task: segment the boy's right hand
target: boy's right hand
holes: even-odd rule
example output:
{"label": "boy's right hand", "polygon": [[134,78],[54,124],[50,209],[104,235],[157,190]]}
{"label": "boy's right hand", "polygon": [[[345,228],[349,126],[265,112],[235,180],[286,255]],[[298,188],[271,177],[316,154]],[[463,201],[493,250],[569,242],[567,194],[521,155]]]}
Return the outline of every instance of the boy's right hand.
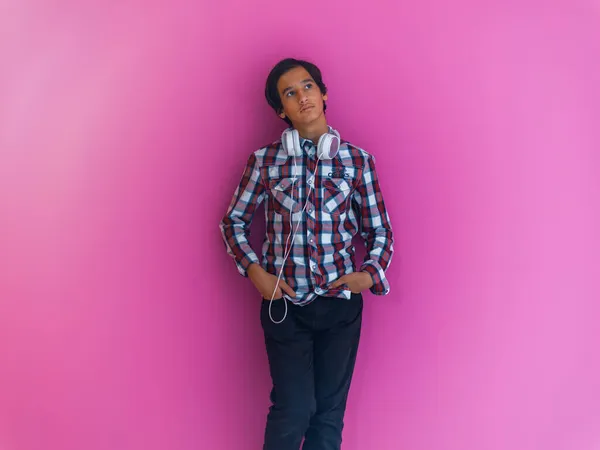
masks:
{"label": "boy's right hand", "polygon": [[273,297],[274,300],[283,298],[283,292],[294,298],[296,295],[294,291],[282,278],[280,281],[274,296],[273,296],[273,292],[277,283],[278,277],[267,272],[257,263],[252,263],[247,270],[248,276],[256,288],[261,294],[263,298],[269,300]]}

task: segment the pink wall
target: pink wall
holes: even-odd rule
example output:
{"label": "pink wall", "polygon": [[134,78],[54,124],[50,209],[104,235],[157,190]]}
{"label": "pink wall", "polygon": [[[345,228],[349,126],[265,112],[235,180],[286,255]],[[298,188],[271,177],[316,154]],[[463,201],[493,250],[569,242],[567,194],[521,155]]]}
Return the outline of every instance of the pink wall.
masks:
{"label": "pink wall", "polygon": [[311,58],[322,67],[330,89],[329,120],[345,137],[375,154],[397,237],[396,258],[389,272],[393,292],[384,299],[366,295],[364,335],[347,416],[345,450],[596,450],[600,448],[600,261],[600,9],[597,2],[435,0],[366,2],[358,7],[341,0],[283,3],[272,0],[204,2],[183,1],[44,2],[4,1],[0,22],[0,450],[198,450],[260,449],[270,386],[259,321],[259,302],[248,281],[239,277],[221,242],[218,226],[248,153],[279,136],[283,124],[268,109],[261,92],[270,66],[287,55]]}

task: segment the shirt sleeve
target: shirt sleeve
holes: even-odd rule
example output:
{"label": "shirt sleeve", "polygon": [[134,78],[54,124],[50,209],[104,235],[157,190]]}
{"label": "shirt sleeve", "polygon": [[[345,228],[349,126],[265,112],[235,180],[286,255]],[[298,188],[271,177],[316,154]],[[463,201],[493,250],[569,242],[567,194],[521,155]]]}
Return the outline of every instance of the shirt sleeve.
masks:
{"label": "shirt sleeve", "polygon": [[388,295],[390,288],[385,273],[391,262],[393,254],[393,232],[380,187],[375,167],[375,158],[370,154],[366,161],[361,180],[359,185],[355,191],[353,199],[360,210],[361,235],[365,242],[367,253],[360,270],[368,272],[373,280],[373,285],[369,290],[376,295]]}
{"label": "shirt sleeve", "polygon": [[254,152],[249,158],[244,169],[241,180],[234,193],[233,197],[225,215],[220,222],[220,228],[227,252],[234,260],[240,274],[247,278],[247,269],[253,263],[259,263],[259,259],[249,244],[248,239],[250,232],[249,228],[256,209],[265,198],[265,188],[262,183],[259,164]]}

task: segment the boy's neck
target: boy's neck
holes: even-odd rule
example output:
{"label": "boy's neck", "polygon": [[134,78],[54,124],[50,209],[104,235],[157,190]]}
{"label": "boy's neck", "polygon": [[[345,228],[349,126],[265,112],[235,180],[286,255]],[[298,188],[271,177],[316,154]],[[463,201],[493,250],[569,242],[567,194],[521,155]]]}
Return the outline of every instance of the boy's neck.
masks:
{"label": "boy's neck", "polygon": [[301,138],[311,140],[315,145],[318,141],[321,136],[329,131],[329,128],[326,121],[322,120],[323,121],[316,121],[306,126],[295,127],[297,130]]}

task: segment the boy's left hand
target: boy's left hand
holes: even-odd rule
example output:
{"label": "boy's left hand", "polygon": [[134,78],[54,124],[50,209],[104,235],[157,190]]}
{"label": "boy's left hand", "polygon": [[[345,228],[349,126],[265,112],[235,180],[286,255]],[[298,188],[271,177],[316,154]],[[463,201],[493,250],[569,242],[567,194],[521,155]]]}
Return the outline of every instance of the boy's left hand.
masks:
{"label": "boy's left hand", "polygon": [[354,272],[350,274],[345,275],[336,280],[331,286],[331,288],[336,288],[345,285],[352,293],[357,294],[373,286],[373,281],[371,275],[367,272],[361,271],[363,272]]}

